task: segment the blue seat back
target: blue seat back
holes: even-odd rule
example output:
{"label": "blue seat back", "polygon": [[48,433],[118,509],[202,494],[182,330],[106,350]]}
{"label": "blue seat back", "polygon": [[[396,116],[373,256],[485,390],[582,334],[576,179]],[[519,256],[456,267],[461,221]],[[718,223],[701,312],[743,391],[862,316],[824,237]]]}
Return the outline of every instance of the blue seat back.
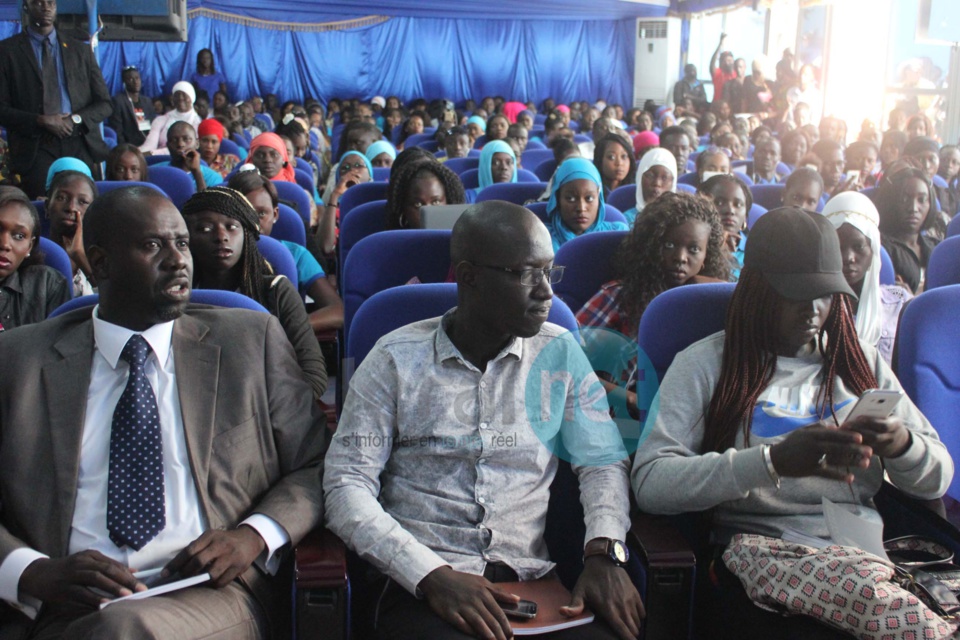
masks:
{"label": "blue seat back", "polygon": [[408,148],[416,146],[420,146],[420,143],[433,140],[435,133],[426,133],[426,128],[424,133],[410,135],[404,142],[404,148]]}
{"label": "blue seat back", "polygon": [[699,185],[699,174],[695,172],[689,172],[679,176],[677,180],[679,184],[684,184],[696,187]]}
{"label": "blue seat back", "polygon": [[606,203],[615,207],[621,211],[626,211],[636,206],[636,184],[627,184],[619,187],[613,190],[606,199]]}
{"label": "blue seat back", "polygon": [[479,164],[479,154],[478,156],[461,158],[450,158],[443,164],[448,168],[459,176],[464,172],[471,169],[477,169]]}
{"label": "blue seat back", "polygon": [[895,271],[890,257],[886,249],[882,246],[880,247],[881,255],[880,284],[885,285],[891,285],[895,283]]}
{"label": "blue seat back", "polygon": [[750,187],[751,192],[754,204],[758,204],[768,210],[775,209],[782,206],[783,193],[785,189],[785,184],[773,184],[769,185],[755,185]]}
{"label": "blue seat back", "polygon": [[450,269],[450,230],[430,230],[410,229],[385,231],[367,236],[356,243],[343,262],[343,269],[341,273],[344,307],[344,337],[349,340],[352,320],[360,306],[375,293],[393,287],[404,285],[414,278],[426,283],[441,283],[445,281]]}
{"label": "blue seat back", "polygon": [[158,186],[166,193],[178,209],[182,209],[187,200],[196,193],[196,183],[191,175],[180,169],[170,166],[154,166],[148,170],[148,182]]}
{"label": "blue seat back", "polygon": [[521,205],[530,200],[534,200],[540,196],[546,188],[546,183],[540,182],[528,183],[530,182],[519,182],[515,183],[500,183],[494,184],[480,191],[477,196],[476,202],[481,202],[489,200],[502,200]]}
{"label": "blue seat back", "polygon": [[282,203],[278,204],[278,218],[273,227],[270,236],[278,240],[283,240],[290,241],[305,247],[306,245],[306,230],[301,217],[290,207]]}
{"label": "blue seat back", "polygon": [[535,150],[540,150],[547,149],[546,145],[538,139],[528,139],[528,142],[525,151],[528,149]]}
{"label": "blue seat back", "polygon": [[[475,189],[479,187],[479,168],[465,170],[460,176],[461,181],[465,189]],[[517,183],[541,183],[540,178],[533,172],[523,169],[517,169]]]}
{"label": "blue seat back", "polygon": [[951,237],[956,235],[960,235],[960,215],[958,215],[953,217],[947,227],[947,237]]}
{"label": "blue seat back", "polygon": [[677,183],[677,193],[683,193],[696,194],[696,188],[691,185],[681,183]]}
{"label": "blue seat back", "polygon": [[749,230],[752,227],[758,219],[768,211],[766,208],[756,203],[753,203],[747,215],[747,225]]}
{"label": "blue seat back", "polygon": [[246,156],[245,151],[241,156],[241,148],[236,143],[229,139],[225,138],[220,142],[220,154],[232,154],[242,158]]}
{"label": "blue seat back", "polygon": [[677,353],[699,340],[724,329],[727,309],[736,285],[731,283],[716,283],[681,286],[665,291],[654,298],[642,315],[638,333],[638,347],[648,356],[660,382]]}
{"label": "blue seat back", "polygon": [[236,134],[237,133],[230,135],[230,140],[249,153],[250,146],[250,142],[244,135]]}
{"label": "blue seat back", "polygon": [[948,237],[935,247],[930,257],[926,277],[925,291],[949,285],[960,284],[960,237]]}
{"label": "blue seat back", "polygon": [[[954,460],[960,459],[960,429],[956,418],[960,413],[960,348],[955,336],[956,319],[960,316],[960,285],[946,285],[923,293],[911,301],[904,312],[898,330],[899,345],[897,375],[905,391],[935,428]],[[960,474],[955,474],[947,495],[960,500]]]}
{"label": "blue seat back", "polygon": [[347,189],[341,197],[339,201],[340,217],[341,221],[355,207],[368,202],[386,199],[388,190],[388,183],[375,181],[373,182],[357,184]]}
{"label": "blue seat back", "polygon": [[314,186],[312,170],[309,166],[306,169],[298,167],[295,168],[295,182],[309,194],[311,194],[311,199]]}
{"label": "blue seat back", "polygon": [[159,163],[166,162],[170,161],[170,155],[150,155],[146,156],[146,160],[148,167],[153,166]]}
{"label": "blue seat back", "polygon": [[555,265],[566,267],[562,280],[553,286],[554,294],[566,303],[574,313],[578,312],[588,300],[596,294],[604,283],[614,279],[614,259],[622,242],[628,235],[629,231],[613,231],[609,232],[584,234],[567,242],[560,247],[555,256]]}
{"label": "blue seat back", "polygon": [[[355,207],[345,216],[341,215],[339,239],[338,243],[339,251],[339,273],[343,273],[342,269],[345,265],[350,252],[356,243],[370,235],[386,230],[385,210],[386,200],[377,200],[370,202],[366,202]],[[341,288],[343,283],[341,278]]]}
{"label": "blue seat back", "polygon": [[294,204],[293,208],[300,217],[309,225],[310,215],[312,200],[311,195],[298,184],[290,182],[278,180],[274,180],[273,183],[281,200],[285,200]]}
{"label": "blue seat back", "polygon": [[541,163],[545,161],[554,159],[553,151],[549,149],[532,149],[528,147],[521,155],[521,162],[524,167],[536,167]]}
{"label": "blue seat back", "polygon": [[71,290],[73,285],[73,274],[69,257],[65,250],[58,244],[52,240],[41,236],[39,239],[39,248],[44,256],[44,264],[49,267],[54,268],[64,276]]}
{"label": "blue seat back", "polygon": [[378,182],[388,182],[391,174],[391,167],[373,167],[373,181]]}
{"label": "blue seat back", "polygon": [[298,273],[296,268],[296,264],[290,251],[281,243],[277,240],[271,237],[261,235],[257,243],[257,247],[262,255],[270,264],[277,275],[285,275],[291,282],[295,288],[299,287]]}
{"label": "blue seat back", "polygon": [[558,165],[555,159],[552,157],[542,161],[534,167],[534,172],[542,181],[547,182],[550,180],[556,170]]}

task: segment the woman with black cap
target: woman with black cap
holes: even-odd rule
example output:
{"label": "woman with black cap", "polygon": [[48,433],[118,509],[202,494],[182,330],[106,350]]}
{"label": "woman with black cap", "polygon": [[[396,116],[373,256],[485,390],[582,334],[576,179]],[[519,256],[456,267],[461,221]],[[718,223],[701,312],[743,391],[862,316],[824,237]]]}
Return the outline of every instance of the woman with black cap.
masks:
{"label": "woman with black cap", "polygon": [[238,292],[255,300],[277,317],[295,351],[299,365],[313,388],[315,399],[319,401],[327,387],[327,372],[324,358],[311,326],[301,297],[296,288],[286,277],[276,275],[257,247],[260,231],[257,212],[243,194],[227,187],[217,186],[194,194],[184,205],[182,211],[190,233],[190,247],[194,263],[194,287],[200,289],[218,289]]}
{"label": "woman with black cap", "polygon": [[[717,545],[711,572],[716,589],[718,637],[753,638],[832,638],[848,636],[803,616],[786,617],[755,606],[743,586],[750,581],[731,572],[729,558],[745,534],[777,544],[787,530],[830,541],[822,498],[855,509],[867,522],[881,522],[872,502],[886,473],[895,484],[917,498],[934,499],[944,494],[953,475],[953,462],[931,425],[906,396],[887,419],[846,420],[861,393],[869,389],[901,389],[899,382],[874,347],[858,341],[850,300],[855,297],[843,275],[839,239],[828,219],[790,207],[769,212],[757,221],[746,244],[744,265],[727,313],[725,330],[698,342],[677,355],[659,389],[659,409],[650,435],[637,452],[631,477],[640,509],[654,514],[712,510],[712,541]],[[783,606],[780,612],[810,612]]]}

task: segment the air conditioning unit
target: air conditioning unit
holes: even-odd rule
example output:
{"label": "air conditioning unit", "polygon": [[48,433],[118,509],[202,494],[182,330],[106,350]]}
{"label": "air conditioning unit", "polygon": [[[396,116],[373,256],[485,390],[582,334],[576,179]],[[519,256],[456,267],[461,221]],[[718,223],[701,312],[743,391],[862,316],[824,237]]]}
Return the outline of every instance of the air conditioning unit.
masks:
{"label": "air conditioning unit", "polygon": [[642,107],[646,100],[652,100],[658,104],[672,102],[672,90],[675,83],[679,80],[681,19],[677,18],[647,19],[639,18],[636,22],[636,42],[634,88],[634,107]]}

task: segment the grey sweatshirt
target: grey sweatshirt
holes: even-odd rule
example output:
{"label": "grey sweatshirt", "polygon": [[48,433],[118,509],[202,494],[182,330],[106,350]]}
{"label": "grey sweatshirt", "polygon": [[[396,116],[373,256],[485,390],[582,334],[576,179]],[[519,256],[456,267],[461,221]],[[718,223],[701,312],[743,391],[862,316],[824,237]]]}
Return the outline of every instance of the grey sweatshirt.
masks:
{"label": "grey sweatshirt", "polygon": [[[816,395],[820,385],[822,360],[819,354],[798,358],[779,357],[772,381],[762,393],[754,410],[750,447],[746,447],[740,432],[735,447],[720,453],[700,453],[706,412],[720,373],[724,336],[722,331],[693,344],[676,357],[659,388],[659,408],[650,434],[637,451],[632,472],[632,484],[640,509],[649,513],[670,514],[714,509],[714,541],[725,544],[734,533],[743,532],[779,537],[786,528],[829,539],[821,498],[825,496],[837,504],[859,503],[868,518],[880,520],[871,500],[881,486],[885,469],[892,483],[917,498],[930,499],[943,496],[953,476],[953,461],[930,424],[906,395],[894,411],[913,433],[912,444],[901,457],[881,460],[875,456],[868,469],[856,469],[852,488],[845,483],[817,477],[783,478],[778,491],[765,466],[760,445],[779,443],[794,429],[817,422]],[[879,388],[902,390],[899,382],[874,347],[860,343],[876,375]],[[837,379],[834,393],[835,411],[841,424],[858,399]]]}

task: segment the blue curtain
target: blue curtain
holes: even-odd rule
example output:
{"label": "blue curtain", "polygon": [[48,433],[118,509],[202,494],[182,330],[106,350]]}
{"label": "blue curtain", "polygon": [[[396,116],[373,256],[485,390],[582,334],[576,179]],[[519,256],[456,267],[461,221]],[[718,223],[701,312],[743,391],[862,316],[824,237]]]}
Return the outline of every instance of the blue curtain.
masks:
{"label": "blue curtain", "polygon": [[[309,95],[324,102],[333,96],[368,99],[375,95],[397,95],[404,99],[445,97],[456,100],[500,94],[512,99],[539,101],[549,96],[561,102],[599,99],[626,104],[631,103],[635,44],[634,18],[614,20],[466,20],[462,19],[395,17],[378,24],[348,30],[318,32],[263,29],[201,16],[189,20],[189,43],[100,43],[101,66],[112,93],[121,90],[120,69],[132,63],[140,68],[146,95],[167,94],[174,83],[193,73],[198,50],[212,48],[218,69],[226,75],[232,100],[275,92],[282,100],[302,100]],[[0,35],[13,35],[19,26],[3,22]]]}

